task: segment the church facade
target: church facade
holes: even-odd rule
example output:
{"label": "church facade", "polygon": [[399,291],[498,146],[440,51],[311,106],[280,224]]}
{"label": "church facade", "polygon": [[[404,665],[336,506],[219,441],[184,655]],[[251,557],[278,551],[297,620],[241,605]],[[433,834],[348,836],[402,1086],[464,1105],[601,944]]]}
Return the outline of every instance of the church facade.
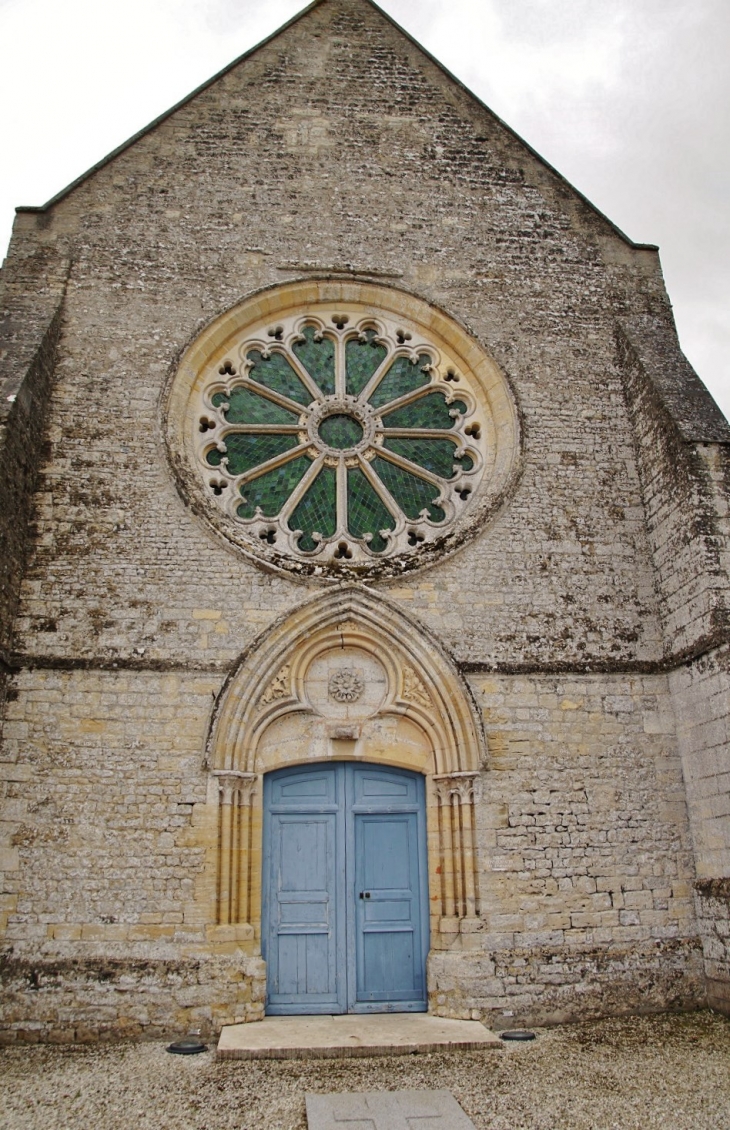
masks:
{"label": "church facade", "polygon": [[2,277],[0,674],[2,678],[0,925],[3,1040],[71,1040],[202,1030],[273,1014],[426,1010],[503,1027],[620,1012],[730,1005],[730,427],[681,353],[655,246],[634,244],[369,0],[320,0],[41,208],[20,208]]}

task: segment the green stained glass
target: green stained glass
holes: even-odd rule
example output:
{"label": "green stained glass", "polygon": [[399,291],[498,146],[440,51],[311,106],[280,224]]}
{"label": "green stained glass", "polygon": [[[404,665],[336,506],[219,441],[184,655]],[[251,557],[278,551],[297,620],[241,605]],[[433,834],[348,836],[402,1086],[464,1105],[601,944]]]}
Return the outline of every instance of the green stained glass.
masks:
{"label": "green stained glass", "polygon": [[320,438],[327,446],[339,450],[346,450],[353,447],[359,443],[363,436],[363,428],[357,420],[347,414],[336,414],[326,418],[319,426],[318,431]]}
{"label": "green stained glass", "polygon": [[438,488],[381,457],[377,457],[373,460],[372,467],[392,496],[409,519],[417,520],[423,510],[427,510],[429,518],[434,522],[444,521],[445,513],[435,502],[439,494]]}
{"label": "green stained glass", "polygon": [[249,374],[251,379],[260,383],[266,387],[287,397],[302,405],[310,405],[312,397],[285,357],[277,352],[272,352],[268,359],[264,358],[259,350],[251,350],[247,356],[254,363]]}
{"label": "green stained glass", "polygon": [[468,407],[461,401],[456,400],[447,405],[444,395],[439,392],[433,392],[382,417],[383,427],[388,428],[413,428],[450,429],[456,421],[448,414],[454,410],[464,414]]}
{"label": "green stained glass", "polygon": [[266,517],[273,517],[277,515],[306,472],[313,465],[305,456],[300,456],[243,485],[240,492],[243,500],[237,511],[238,516],[246,519],[253,518],[258,507]]}
{"label": "green stained glass", "polygon": [[337,526],[336,507],[336,472],[334,468],[323,467],[293,512],[288,521],[289,528],[293,531],[302,530],[302,534],[298,540],[298,547],[305,552],[314,550],[318,545],[311,535],[316,532],[326,538],[334,534]]}
{"label": "green stained glass", "polygon": [[295,343],[292,348],[294,353],[313,379],[324,395],[335,395],[335,346],[332,340],[325,337],[318,341],[315,340],[316,329],[312,326],[307,326],[302,329],[302,334],[305,340]]}
{"label": "green stained glass", "polygon": [[238,475],[258,466],[298,445],[298,437],[291,435],[254,435],[239,433],[232,433],[225,437],[226,454],[214,449],[207,453],[206,462],[211,466],[220,466],[223,458],[227,456],[229,474]]}
{"label": "green stained glass", "polygon": [[364,389],[370,379],[385,359],[387,355],[387,348],[375,341],[376,335],[374,330],[367,330],[364,336],[366,340],[352,339],[346,343],[346,386],[348,395],[357,396]]}
{"label": "green stained glass", "polygon": [[229,394],[217,393],[212,399],[213,407],[219,407],[222,403],[229,402],[229,407],[224,413],[225,418],[229,423],[240,424],[266,424],[273,423],[296,424],[297,418],[293,413],[253,391],[243,387],[235,387]]}
{"label": "green stained glass", "polygon": [[393,529],[395,524],[393,517],[360,468],[349,468],[348,473],[348,528],[353,537],[362,538],[367,532],[373,535],[369,543],[370,549],[374,552],[382,552],[388,544],[379,531]]}
{"label": "green stained glass", "polygon": [[397,357],[393,362],[370,398],[370,404],[376,408],[380,407],[400,397],[429,382],[430,378],[429,373],[423,372],[423,368],[431,363],[431,358],[426,354],[421,354],[415,364],[407,357]]}
{"label": "green stained glass", "polygon": [[453,441],[442,438],[414,438],[386,437],[384,441],[385,448],[445,479],[450,479],[460,471],[470,471],[474,465],[470,456],[464,455],[459,461],[455,454],[456,448]]}

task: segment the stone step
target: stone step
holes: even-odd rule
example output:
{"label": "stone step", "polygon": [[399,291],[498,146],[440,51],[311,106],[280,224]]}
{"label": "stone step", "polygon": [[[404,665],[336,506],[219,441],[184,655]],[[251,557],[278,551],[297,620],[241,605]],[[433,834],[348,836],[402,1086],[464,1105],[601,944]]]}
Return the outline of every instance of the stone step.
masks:
{"label": "stone step", "polygon": [[499,1038],[479,1022],[447,1019],[421,1014],[400,1013],[359,1015],[268,1017],[263,1021],[223,1027],[216,1054],[219,1059],[253,1059],[334,1058],[350,1056],[399,1055],[419,1052],[423,1053],[456,1048],[467,1050],[503,1047]]}

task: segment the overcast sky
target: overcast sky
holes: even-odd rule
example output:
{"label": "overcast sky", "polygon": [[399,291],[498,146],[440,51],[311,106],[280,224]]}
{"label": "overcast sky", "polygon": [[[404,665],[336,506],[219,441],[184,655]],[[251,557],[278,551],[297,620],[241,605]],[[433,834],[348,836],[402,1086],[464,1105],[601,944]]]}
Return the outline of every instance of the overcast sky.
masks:
{"label": "overcast sky", "polygon": [[[636,241],[658,243],[683,348],[726,413],[730,415],[730,10],[729,0],[382,0],[382,6]],[[41,204],[140,128],[302,8],[299,0],[27,0],[0,0],[0,247],[6,248],[16,204]]]}

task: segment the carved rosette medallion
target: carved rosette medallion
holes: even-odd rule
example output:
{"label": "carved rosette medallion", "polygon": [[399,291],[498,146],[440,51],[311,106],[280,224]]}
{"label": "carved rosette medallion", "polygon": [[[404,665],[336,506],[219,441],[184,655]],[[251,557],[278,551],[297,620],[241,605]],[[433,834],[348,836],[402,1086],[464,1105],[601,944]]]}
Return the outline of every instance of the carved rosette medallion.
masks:
{"label": "carved rosette medallion", "polygon": [[361,696],[364,690],[364,683],[357,671],[349,668],[343,668],[331,674],[328,685],[328,692],[330,697],[339,703],[349,703],[357,701]]}

